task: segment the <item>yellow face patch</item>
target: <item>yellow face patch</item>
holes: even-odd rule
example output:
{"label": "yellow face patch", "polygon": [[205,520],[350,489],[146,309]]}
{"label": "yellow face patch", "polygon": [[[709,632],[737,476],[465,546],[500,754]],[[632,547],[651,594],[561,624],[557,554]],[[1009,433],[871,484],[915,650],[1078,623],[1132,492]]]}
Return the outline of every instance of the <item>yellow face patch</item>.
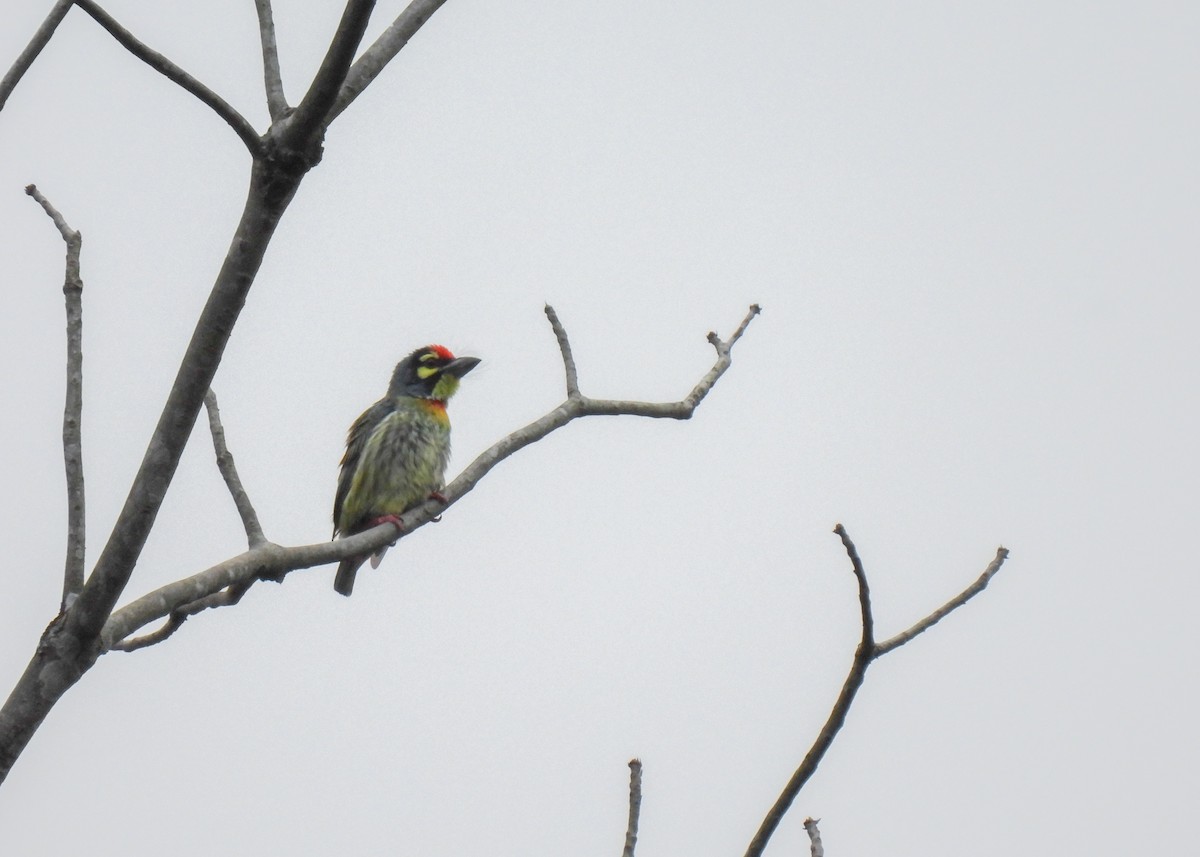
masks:
{"label": "yellow face patch", "polygon": [[454,395],[459,386],[459,379],[449,375],[443,375],[435,385],[432,394],[432,398],[444,401]]}
{"label": "yellow face patch", "polygon": [[[423,380],[427,379],[438,373],[440,369],[436,367],[424,366],[418,366],[416,372],[418,377]],[[426,355],[426,357],[431,357],[434,355]],[[424,356],[421,360],[425,360]]]}

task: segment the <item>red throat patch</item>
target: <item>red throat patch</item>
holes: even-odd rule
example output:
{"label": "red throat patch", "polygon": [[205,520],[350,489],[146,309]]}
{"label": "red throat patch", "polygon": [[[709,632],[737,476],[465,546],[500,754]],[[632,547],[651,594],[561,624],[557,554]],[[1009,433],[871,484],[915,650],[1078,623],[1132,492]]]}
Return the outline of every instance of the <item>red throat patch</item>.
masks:
{"label": "red throat patch", "polygon": [[429,350],[435,353],[444,360],[451,360],[455,359],[453,353],[443,345],[433,345],[429,346]]}

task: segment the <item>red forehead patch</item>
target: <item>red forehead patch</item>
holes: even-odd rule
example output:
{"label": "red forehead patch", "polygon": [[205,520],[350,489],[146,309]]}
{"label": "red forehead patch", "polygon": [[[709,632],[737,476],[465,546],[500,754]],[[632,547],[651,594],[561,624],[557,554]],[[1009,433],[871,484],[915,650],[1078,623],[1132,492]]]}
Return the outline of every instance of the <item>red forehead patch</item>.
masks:
{"label": "red forehead patch", "polygon": [[435,353],[444,360],[454,360],[454,355],[450,350],[444,346],[440,345],[430,345],[429,350]]}

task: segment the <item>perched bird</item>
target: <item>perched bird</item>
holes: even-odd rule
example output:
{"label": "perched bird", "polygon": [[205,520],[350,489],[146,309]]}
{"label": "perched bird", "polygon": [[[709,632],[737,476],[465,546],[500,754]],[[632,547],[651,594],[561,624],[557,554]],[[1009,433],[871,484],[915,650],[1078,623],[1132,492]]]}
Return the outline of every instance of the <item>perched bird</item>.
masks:
{"label": "perched bird", "polygon": [[[334,537],[355,535],[386,521],[401,527],[399,515],[432,497],[442,488],[450,451],[450,426],[445,404],[456,392],[460,379],[481,361],[474,357],[456,357],[444,346],[432,345],[417,349],[396,365],[386,396],[366,410],[351,426],[341,466],[333,513]],[[361,556],[342,560],[333,585],[341,595],[351,595],[356,573],[367,557]],[[372,556],[372,567],[377,567],[387,546]]]}

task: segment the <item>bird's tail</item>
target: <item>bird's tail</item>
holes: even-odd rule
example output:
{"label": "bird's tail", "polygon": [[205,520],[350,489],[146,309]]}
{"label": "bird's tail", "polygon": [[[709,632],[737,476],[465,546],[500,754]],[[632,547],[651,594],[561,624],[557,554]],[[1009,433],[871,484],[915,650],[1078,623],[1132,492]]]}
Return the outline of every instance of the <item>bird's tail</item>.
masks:
{"label": "bird's tail", "polygon": [[352,593],[357,571],[365,561],[367,557],[350,557],[340,562],[334,581],[334,588],[339,594],[349,597]]}

